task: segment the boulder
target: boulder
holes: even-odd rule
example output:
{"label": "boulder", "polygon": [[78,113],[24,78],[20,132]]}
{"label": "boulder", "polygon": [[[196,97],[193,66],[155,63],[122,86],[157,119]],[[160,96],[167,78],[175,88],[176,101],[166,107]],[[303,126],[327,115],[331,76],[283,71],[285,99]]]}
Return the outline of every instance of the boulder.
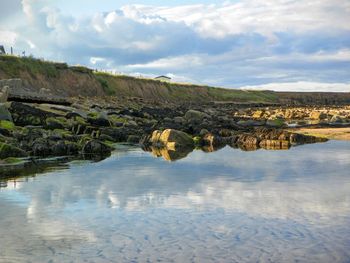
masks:
{"label": "boulder", "polygon": [[141,143],[146,144],[150,144],[156,147],[166,147],[166,148],[174,150],[178,148],[185,147],[192,147],[195,145],[191,136],[184,132],[172,129],[167,129],[162,132],[158,130],[153,131],[152,135],[145,138],[141,139]]}
{"label": "boulder", "polygon": [[52,154],[56,156],[64,156],[75,155],[79,153],[79,148],[78,144],[64,141],[58,141],[52,148]]}
{"label": "boulder", "polygon": [[6,143],[1,143],[0,141],[0,159],[4,159],[10,157],[25,157],[27,156],[26,152],[21,149],[17,147]]}
{"label": "boulder", "polygon": [[0,91],[0,103],[8,102],[7,101],[9,93],[9,87],[7,86],[5,86],[1,88]]}
{"label": "boulder", "polygon": [[284,119],[280,118],[275,118],[277,119],[268,120],[266,121],[266,125],[272,127],[276,128],[280,128],[286,126]]}
{"label": "boulder", "polygon": [[129,135],[127,139],[127,142],[130,143],[139,143],[140,139],[140,136],[134,135]]}
{"label": "boulder", "polygon": [[10,121],[12,122],[13,120],[11,114],[8,109],[6,105],[4,103],[0,103],[0,120],[5,120]]}
{"label": "boulder", "polygon": [[263,117],[264,115],[264,111],[260,110],[258,110],[254,112],[252,116],[252,118],[257,119],[259,119]]}
{"label": "boulder", "polygon": [[31,154],[33,156],[47,157],[52,155],[52,147],[54,146],[55,142],[53,142],[47,139],[41,138],[37,138],[33,143],[31,149],[32,149]]}
{"label": "boulder", "polygon": [[343,119],[338,115],[333,115],[330,121],[332,123],[342,123],[343,121]]}
{"label": "boulder", "polygon": [[82,150],[83,154],[100,155],[107,155],[111,153],[112,149],[111,147],[104,143],[98,140],[91,140],[87,142],[86,142]]}
{"label": "boulder", "polygon": [[239,145],[254,146],[258,146],[259,142],[258,138],[252,135],[248,134],[241,134],[238,139],[236,143]]}
{"label": "boulder", "polygon": [[57,117],[61,116],[55,113],[36,108],[34,105],[21,103],[19,102],[12,102],[9,108],[9,110],[11,113],[14,123],[18,126],[24,126],[28,125],[35,126],[41,126],[46,124],[46,119],[50,117]]}
{"label": "boulder", "polygon": [[265,125],[266,121],[264,120],[241,120],[237,122],[237,126],[238,125],[245,127],[257,126],[261,126]]}
{"label": "boulder", "polygon": [[327,114],[319,111],[312,111],[310,114],[309,118],[313,120],[323,120],[327,118]]}
{"label": "boulder", "polygon": [[198,124],[202,122],[204,118],[209,118],[209,115],[205,113],[199,111],[193,110],[188,110],[185,115],[184,118],[189,122],[193,123]]}
{"label": "boulder", "polygon": [[289,141],[287,140],[271,140],[263,139],[259,144],[260,147],[265,149],[272,150],[282,150],[289,149],[291,145]]}

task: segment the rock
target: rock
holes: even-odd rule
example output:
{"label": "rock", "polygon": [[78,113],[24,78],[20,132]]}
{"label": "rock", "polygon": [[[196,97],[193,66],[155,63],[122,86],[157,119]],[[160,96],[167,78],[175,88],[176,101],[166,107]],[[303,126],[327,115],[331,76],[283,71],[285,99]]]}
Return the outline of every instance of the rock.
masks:
{"label": "rock", "polygon": [[18,102],[12,102],[9,108],[9,110],[11,113],[14,123],[18,126],[25,126],[29,125],[34,126],[41,126],[46,125],[46,119],[50,117],[57,117],[61,116],[52,112],[46,111],[39,109],[32,105],[22,103]]}
{"label": "rock", "polygon": [[109,137],[113,138],[113,142],[124,142],[126,141],[129,134],[128,130],[125,128],[100,128],[100,136],[105,135],[109,136]]}
{"label": "rock", "polygon": [[285,121],[281,118],[277,118],[272,120],[267,120],[266,123],[266,125],[271,127],[280,128],[286,126]]}
{"label": "rock", "polygon": [[193,149],[189,147],[184,147],[177,150],[170,150],[166,148],[163,148],[153,147],[152,146],[148,148],[143,148],[144,150],[152,152],[152,155],[156,157],[163,157],[165,160],[170,161],[175,161],[186,157],[189,153],[193,151]]}
{"label": "rock", "polygon": [[140,136],[134,135],[129,135],[127,139],[127,142],[130,143],[139,143],[140,139]]}
{"label": "rock", "polygon": [[10,121],[12,122],[13,120],[11,114],[8,109],[6,105],[4,103],[0,103],[0,120],[5,120]]}
{"label": "rock", "polygon": [[91,140],[87,142],[86,142],[82,150],[83,154],[100,155],[107,155],[111,153],[112,149],[111,147],[102,142],[98,140]]}
{"label": "rock", "polygon": [[0,142],[0,159],[4,159],[10,157],[25,157],[27,156],[26,152],[19,148],[15,146],[5,143]]}
{"label": "rock", "polygon": [[2,103],[7,102],[9,93],[9,87],[7,86],[5,86],[1,88],[0,91],[0,103]]}
{"label": "rock", "polygon": [[52,130],[57,129],[64,129],[65,127],[64,122],[63,122],[57,118],[50,117],[46,119],[46,123],[45,127],[48,129]]}
{"label": "rock", "polygon": [[258,138],[252,135],[248,134],[242,134],[240,135],[239,136],[237,142],[238,145],[252,146],[256,146],[260,143],[259,142]]}
{"label": "rock", "polygon": [[332,116],[332,117],[330,121],[332,123],[342,123],[343,121],[343,120],[339,115],[336,115]]}
{"label": "rock", "polygon": [[254,112],[252,116],[252,118],[257,119],[259,119],[263,117],[264,115],[264,111],[260,110],[258,110]]}
{"label": "rock", "polygon": [[158,130],[155,130],[149,138],[140,140],[144,143],[147,141],[152,145],[158,147],[165,147],[169,149],[175,150],[176,148],[185,147],[193,147],[194,143],[191,136],[184,132],[172,129],[167,129],[162,132]]}
{"label": "rock", "polygon": [[66,118],[69,119],[75,117],[79,117],[84,119],[88,119],[86,118],[88,117],[86,112],[83,111],[78,109],[74,109],[74,110],[75,111],[69,112],[66,114]]}
{"label": "rock", "polygon": [[199,135],[203,137],[204,136],[210,132],[206,129],[201,129]]}
{"label": "rock", "polygon": [[174,118],[174,122],[177,124],[183,124],[185,121],[186,120],[182,117],[178,117],[180,116]]}
{"label": "rock", "polygon": [[79,153],[79,148],[78,144],[64,141],[58,141],[52,148],[52,154],[56,156],[64,156],[75,155]]}
{"label": "rock", "polygon": [[319,111],[312,111],[310,114],[309,118],[313,120],[323,120],[327,118],[327,114],[324,113]]}
{"label": "rock", "polygon": [[210,118],[208,117],[210,116],[205,113],[198,111],[194,110],[191,110],[187,111],[184,117],[187,121],[196,124],[198,124],[202,122],[204,118]]}
{"label": "rock", "polygon": [[41,138],[37,138],[33,143],[31,148],[32,148],[31,156],[39,156],[44,157],[51,156],[52,154],[52,148],[55,143],[47,139]]}
{"label": "rock", "polygon": [[270,150],[289,149],[291,145],[289,141],[287,140],[270,140],[264,139],[266,140],[262,140],[259,144],[260,147],[266,149]]}
{"label": "rock", "polygon": [[138,127],[138,124],[133,120],[131,120],[127,122],[124,124],[126,127],[135,127],[133,128]]}
{"label": "rock", "polygon": [[264,120],[241,120],[237,122],[237,124],[244,127],[261,126],[265,125],[266,121]]}

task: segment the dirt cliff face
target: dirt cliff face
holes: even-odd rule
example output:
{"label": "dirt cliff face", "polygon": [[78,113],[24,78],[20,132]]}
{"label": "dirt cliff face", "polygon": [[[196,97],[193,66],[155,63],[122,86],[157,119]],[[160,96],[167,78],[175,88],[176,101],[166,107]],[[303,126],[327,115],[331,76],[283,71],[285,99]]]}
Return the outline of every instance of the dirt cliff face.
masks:
{"label": "dirt cliff face", "polygon": [[[15,77],[22,79],[23,87],[24,90],[27,91],[39,92],[47,95],[53,95],[65,97],[78,96],[103,96],[104,92],[100,84],[94,77],[92,74],[88,74],[76,72],[68,69],[64,70],[59,70],[57,76],[53,77],[49,77],[45,75],[40,73],[33,75],[26,71],[20,71]],[[0,71],[0,79],[12,78],[11,76],[2,71]]]}
{"label": "dirt cliff face", "polygon": [[286,104],[289,105],[350,105],[350,93],[346,93],[324,92],[277,92],[279,98],[279,102],[284,105]]}
{"label": "dirt cliff face", "polygon": [[77,96],[93,97],[114,96],[119,98],[132,97],[141,98],[150,101],[154,101],[164,103],[170,102],[179,103],[183,102],[188,103],[229,102],[245,104],[263,104],[302,105],[335,105],[350,104],[350,93],[317,93],[258,91],[246,90],[213,88],[213,87],[162,82],[149,79],[140,79],[127,76],[113,75],[102,73],[97,73],[87,68],[79,66],[75,66],[71,67],[64,63],[57,63],[44,61],[28,57],[23,58],[11,56],[0,56],[0,79],[7,79],[18,78],[22,79],[22,87],[23,91],[35,92],[48,96],[58,96],[67,98]]}

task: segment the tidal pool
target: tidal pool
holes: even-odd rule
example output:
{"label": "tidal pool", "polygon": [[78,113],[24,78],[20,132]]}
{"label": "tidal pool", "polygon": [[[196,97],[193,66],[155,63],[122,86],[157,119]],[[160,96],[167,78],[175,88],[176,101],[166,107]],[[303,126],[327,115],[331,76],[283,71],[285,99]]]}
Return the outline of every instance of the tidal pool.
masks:
{"label": "tidal pool", "polygon": [[186,158],[173,162],[154,157],[138,148],[120,145],[111,157],[100,162],[72,162],[38,174],[14,179],[2,179],[0,186],[0,262],[189,262],[350,262],[350,142],[331,141],[324,143],[294,147],[287,151],[270,151],[262,150],[246,152],[228,147],[212,153],[197,151],[188,154]]}

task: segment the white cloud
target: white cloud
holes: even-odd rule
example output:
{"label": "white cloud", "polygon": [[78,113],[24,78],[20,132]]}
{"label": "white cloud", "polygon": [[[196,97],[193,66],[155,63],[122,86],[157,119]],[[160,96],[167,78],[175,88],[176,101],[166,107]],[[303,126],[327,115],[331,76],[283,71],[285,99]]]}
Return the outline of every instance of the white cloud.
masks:
{"label": "white cloud", "polygon": [[330,92],[328,91],[337,92],[350,92],[350,83],[322,83],[314,82],[298,81],[300,82],[280,83],[271,83],[260,85],[243,86],[241,89],[263,90],[286,91],[297,91],[301,92],[306,91],[311,91]]}
{"label": "white cloud", "polygon": [[[127,5],[115,10],[83,16],[63,14],[51,0],[22,0],[22,17],[18,17],[18,12],[15,10],[10,24],[7,18],[0,26],[1,42],[8,48],[13,45],[19,50],[30,50],[34,56],[63,61],[106,69],[111,68],[131,74],[138,71],[143,75],[157,75],[172,74],[201,83],[228,87],[255,86],[267,83],[309,82],[316,83],[349,83],[350,57],[350,2],[341,0],[311,0],[307,2],[278,0],[259,1],[255,0],[235,1],[228,1],[223,4],[209,4],[166,6]],[[339,88],[329,86],[317,86],[321,88]]]}
{"label": "white cloud", "polygon": [[17,35],[15,32],[9,31],[1,31],[0,29],[0,37],[2,44],[9,46],[13,46],[14,45],[16,41]]}
{"label": "white cloud", "polygon": [[350,30],[350,23],[344,23],[344,21],[349,22],[349,18],[350,2],[341,0],[313,0],[305,2],[301,1],[288,1],[272,0],[266,1],[248,0],[246,1],[240,1],[232,4],[228,3],[221,5],[194,5],[175,7],[170,8],[166,7],[155,8],[146,6],[134,6],[135,9],[144,14],[156,14],[171,21],[184,22],[189,26],[194,27],[202,36],[221,38],[226,36],[250,32],[255,32],[269,37],[274,32],[282,32],[286,31],[301,32],[316,30],[320,29],[325,30]]}

